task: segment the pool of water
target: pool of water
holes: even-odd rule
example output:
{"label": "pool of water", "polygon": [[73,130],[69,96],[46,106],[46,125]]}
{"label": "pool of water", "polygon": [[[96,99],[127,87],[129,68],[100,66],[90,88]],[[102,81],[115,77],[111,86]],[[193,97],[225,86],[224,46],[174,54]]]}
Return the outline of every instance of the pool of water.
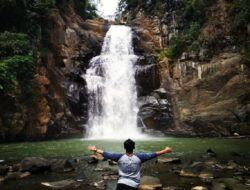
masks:
{"label": "pool of water", "polygon": [[[68,158],[85,156],[91,153],[87,149],[88,145],[95,145],[99,148],[107,151],[118,152],[123,152],[123,141],[103,140],[72,139],[65,140],[48,141],[38,142],[28,142],[20,143],[0,144],[0,160],[5,160],[8,162],[14,162],[19,161],[25,157],[32,156],[40,156],[48,158]],[[211,138],[153,138],[146,140],[136,140],[136,152],[143,152],[154,151],[162,149],[166,146],[170,146],[173,148],[173,152],[167,156],[176,157],[193,157],[198,156],[203,153],[209,148],[216,152],[218,156],[222,158],[230,156],[232,153],[236,153],[241,154],[246,156],[250,156],[250,139],[233,139]]]}
{"label": "pool of water", "polygon": [[[153,138],[145,140],[136,140],[136,152],[152,152],[163,149],[166,146],[170,146],[174,149],[172,153],[162,156],[165,157],[177,157],[181,158],[183,166],[191,161],[198,160],[202,154],[206,153],[207,149],[211,149],[217,154],[217,158],[220,162],[225,163],[229,160],[235,160],[242,165],[250,166],[250,147],[249,149],[250,139],[233,139],[211,138]],[[87,150],[87,145],[96,145],[98,148],[114,152],[123,152],[123,140],[119,141],[109,140],[98,140],[76,139],[68,139],[66,140],[36,142],[15,143],[7,144],[0,144],[0,160],[4,160],[8,163],[17,163],[25,157],[32,156],[41,156],[47,158],[85,158],[92,153]],[[81,178],[93,180],[100,180],[102,175],[93,172],[95,167],[104,166],[109,167],[106,161],[103,163],[99,163],[98,166],[92,165],[86,167],[86,164],[79,168],[74,172],[63,174],[58,173],[36,174],[24,179],[12,181],[0,182],[0,189],[3,190],[34,190],[32,189],[41,190],[49,189],[41,185],[41,182],[49,182],[67,179],[77,179]],[[195,185],[202,185],[201,181],[196,178],[184,178],[170,172],[169,171],[176,166],[171,166],[160,164],[156,164],[154,160],[144,163],[142,169],[143,175],[152,175],[158,177],[164,186],[181,186],[189,189]],[[116,185],[116,181],[109,181],[107,184],[106,190],[114,190]],[[96,188],[88,186],[83,186],[82,188],[73,188],[77,190],[84,189],[91,190]],[[116,166],[113,166],[115,171],[117,170]],[[225,176],[225,174],[220,175]]]}

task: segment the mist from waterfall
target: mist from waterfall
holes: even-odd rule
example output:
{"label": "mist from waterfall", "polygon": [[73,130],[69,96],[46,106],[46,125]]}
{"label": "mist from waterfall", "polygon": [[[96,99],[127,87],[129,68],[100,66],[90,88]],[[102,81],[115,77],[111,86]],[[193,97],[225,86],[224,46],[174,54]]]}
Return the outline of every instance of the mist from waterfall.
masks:
{"label": "mist from waterfall", "polygon": [[90,62],[90,66],[86,73],[85,77],[87,84],[89,99],[89,106],[87,131],[87,137],[90,138],[120,139],[131,138],[136,138],[140,137],[140,132],[137,126],[137,113],[138,113],[136,85],[135,76],[134,65],[137,60],[137,56],[134,53],[132,45],[132,32],[130,27],[125,26],[113,25],[110,28],[105,37],[104,42],[100,56],[93,57]]}

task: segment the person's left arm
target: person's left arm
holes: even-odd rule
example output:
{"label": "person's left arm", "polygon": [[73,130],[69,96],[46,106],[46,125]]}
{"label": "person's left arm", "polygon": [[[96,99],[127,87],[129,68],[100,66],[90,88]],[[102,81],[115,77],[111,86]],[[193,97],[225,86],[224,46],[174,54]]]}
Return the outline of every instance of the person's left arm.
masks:
{"label": "person's left arm", "polygon": [[88,150],[93,151],[93,152],[98,153],[102,155],[103,155],[104,158],[112,160],[117,162],[123,154],[117,153],[115,153],[107,152],[101,149],[97,149],[96,146],[88,146]]}
{"label": "person's left arm", "polygon": [[165,148],[159,151],[157,151],[153,153],[140,153],[136,154],[142,162],[144,162],[148,160],[152,159],[167,153],[171,153],[172,152],[172,148],[170,147],[165,147]]}

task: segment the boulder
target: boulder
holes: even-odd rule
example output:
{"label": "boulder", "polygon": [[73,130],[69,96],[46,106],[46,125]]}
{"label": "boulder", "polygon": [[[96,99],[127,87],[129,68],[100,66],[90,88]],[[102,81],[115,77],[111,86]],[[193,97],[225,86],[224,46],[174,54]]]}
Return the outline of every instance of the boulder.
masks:
{"label": "boulder", "polygon": [[0,176],[0,183],[4,181],[5,179],[5,178]]}
{"label": "boulder", "polygon": [[78,183],[74,180],[70,179],[66,179],[66,180],[57,181],[53,182],[43,182],[41,183],[42,185],[47,187],[51,189],[61,189],[68,188],[77,184]]}
{"label": "boulder", "polygon": [[180,173],[180,176],[187,177],[198,177],[200,175],[201,171],[205,170],[206,169],[206,165],[202,162],[195,162],[183,168]]}
{"label": "boulder", "polygon": [[51,171],[54,172],[69,172],[74,170],[74,166],[72,164],[69,160],[61,159],[55,159],[51,160]]}
{"label": "boulder", "polygon": [[104,190],[106,188],[106,184],[104,180],[100,180],[102,181],[98,181],[91,184],[89,185],[93,186],[98,189]]}
{"label": "boulder", "polygon": [[111,165],[117,165],[117,162],[110,160],[108,161],[109,165],[113,166]]}
{"label": "boulder", "polygon": [[106,172],[111,170],[111,168],[105,167],[97,167],[93,170],[99,172]]}
{"label": "boulder", "polygon": [[21,169],[21,164],[14,164],[12,167],[12,171],[17,172],[15,171],[20,171]]}
{"label": "boulder", "polygon": [[191,189],[192,190],[208,190],[208,188],[203,186],[196,186]]}
{"label": "boulder", "polygon": [[232,170],[237,168],[240,166],[233,160],[231,160],[227,163],[226,168],[227,169]]}
{"label": "boulder", "polygon": [[162,190],[184,190],[184,188],[180,187],[171,186],[167,187],[163,187]]}
{"label": "boulder", "polygon": [[0,165],[0,176],[3,176],[7,174],[9,170],[9,167],[6,165]]}
{"label": "boulder", "polygon": [[162,186],[161,182],[160,184],[160,179],[155,177],[149,176],[145,176],[141,178],[140,189],[141,190],[153,190],[159,188],[163,187]]}
{"label": "boulder", "polygon": [[204,158],[202,159],[207,159],[216,157],[216,154],[212,149],[208,149],[206,153],[200,157]]}
{"label": "boulder", "polygon": [[23,172],[17,171],[19,172],[11,172],[6,175],[4,179],[5,180],[14,180],[24,178],[29,176],[32,174],[29,172]]}
{"label": "boulder", "polygon": [[160,88],[153,91],[158,94],[160,97],[160,98],[164,98],[163,99],[168,97],[168,93],[164,88]]}
{"label": "boulder", "polygon": [[118,175],[114,174],[103,174],[103,180],[117,180],[118,179]]}
{"label": "boulder", "polygon": [[157,64],[151,64],[147,65],[137,65],[135,69],[136,69],[135,79],[138,86],[137,85],[139,95],[144,95],[148,94],[159,87],[160,83],[159,70]]}
{"label": "boulder", "polygon": [[233,178],[221,178],[214,180],[212,184],[213,184],[213,190],[222,190],[222,188],[225,187],[223,190],[227,189],[234,190],[249,190],[249,186],[243,184],[240,180]]}
{"label": "boulder", "polygon": [[158,157],[157,162],[162,163],[170,163],[177,164],[181,163],[181,162],[180,158],[159,158]]}
{"label": "boulder", "polygon": [[208,170],[205,170],[201,172],[198,177],[202,180],[201,181],[209,183],[212,182],[212,181],[214,178],[213,172],[212,172]]}
{"label": "boulder", "polygon": [[250,177],[249,177],[245,179],[245,185],[250,186]]}
{"label": "boulder", "polygon": [[51,171],[51,168],[50,161],[44,158],[40,157],[26,157],[28,158],[24,158],[21,162],[21,171],[28,171],[32,173],[40,173],[48,171]]}

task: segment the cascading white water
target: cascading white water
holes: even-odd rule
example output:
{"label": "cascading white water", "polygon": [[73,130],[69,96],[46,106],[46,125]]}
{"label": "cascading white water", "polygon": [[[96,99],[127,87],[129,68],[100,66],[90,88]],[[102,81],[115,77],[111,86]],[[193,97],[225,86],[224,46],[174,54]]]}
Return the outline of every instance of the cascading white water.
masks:
{"label": "cascading white water", "polygon": [[90,62],[90,67],[87,71],[85,77],[87,84],[89,96],[89,115],[87,131],[87,137],[92,138],[114,138],[118,139],[131,138],[137,138],[140,136],[140,132],[137,126],[137,113],[138,111],[134,64],[137,60],[137,56],[134,53],[132,45],[132,33],[131,28],[124,26],[112,25],[106,35],[100,56],[94,57]]}

